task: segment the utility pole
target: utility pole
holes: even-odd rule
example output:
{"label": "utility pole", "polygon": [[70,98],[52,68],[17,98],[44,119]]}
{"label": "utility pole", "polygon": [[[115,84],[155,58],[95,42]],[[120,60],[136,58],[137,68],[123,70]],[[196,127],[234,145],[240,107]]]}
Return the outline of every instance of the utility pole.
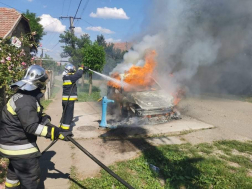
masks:
{"label": "utility pole", "polygon": [[71,17],[73,16],[62,17],[61,15],[60,19],[69,19],[70,23],[70,27],[69,28],[72,34],[74,35],[74,27],[75,29],[74,24],[74,20],[77,19],[77,20],[82,18]]}

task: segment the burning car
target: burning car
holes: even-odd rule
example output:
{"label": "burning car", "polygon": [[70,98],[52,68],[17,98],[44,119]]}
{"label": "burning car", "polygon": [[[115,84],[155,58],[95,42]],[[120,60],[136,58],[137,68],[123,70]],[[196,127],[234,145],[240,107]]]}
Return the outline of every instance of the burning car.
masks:
{"label": "burning car", "polygon": [[134,116],[142,117],[146,116],[151,117],[151,116],[164,115],[171,116],[169,115],[174,114],[174,97],[163,90],[157,82],[153,78],[150,85],[143,87],[139,86],[135,87],[131,87],[127,89],[121,88],[119,89],[114,87],[108,86],[108,97],[116,101],[114,105],[111,104],[111,110],[120,111],[123,117]]}
{"label": "burning car", "polygon": [[145,56],[145,64],[142,66],[132,65],[128,71],[126,71],[122,74],[116,72],[110,75],[114,79],[108,82],[108,98],[112,99],[116,102],[114,104],[110,104],[110,110],[115,113],[120,112],[123,117],[133,116],[144,117],[150,117],[154,116],[165,115],[168,117],[175,114],[174,106],[177,104],[178,100],[177,96],[166,92],[161,87],[158,83],[153,76],[155,75],[154,71],[156,64],[154,57],[156,52],[152,51]]}

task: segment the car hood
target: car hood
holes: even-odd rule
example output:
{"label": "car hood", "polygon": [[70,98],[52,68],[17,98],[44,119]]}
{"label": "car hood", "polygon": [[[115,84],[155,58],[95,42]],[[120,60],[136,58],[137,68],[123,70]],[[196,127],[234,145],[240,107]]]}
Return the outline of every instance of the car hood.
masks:
{"label": "car hood", "polygon": [[133,92],[132,91],[131,96],[134,102],[135,103],[141,107],[143,109],[149,110],[154,109],[160,109],[169,108],[173,107],[173,96],[167,93],[162,90],[159,90],[155,91],[151,91],[137,92]]}

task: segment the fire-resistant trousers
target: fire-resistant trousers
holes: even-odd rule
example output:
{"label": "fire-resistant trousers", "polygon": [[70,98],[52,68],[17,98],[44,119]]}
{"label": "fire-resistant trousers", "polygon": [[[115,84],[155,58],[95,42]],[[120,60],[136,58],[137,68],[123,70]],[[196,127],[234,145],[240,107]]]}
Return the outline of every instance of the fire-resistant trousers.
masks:
{"label": "fire-resistant trousers", "polygon": [[[75,101],[69,101],[68,104],[67,103],[67,101],[62,101],[63,112],[64,114],[64,109],[66,108],[64,116],[62,117],[63,121],[61,127],[62,128],[66,130],[69,130],[70,128],[71,123],[73,119],[74,111],[74,105]],[[65,106],[67,105],[67,107]]]}
{"label": "fire-resistant trousers", "polygon": [[40,179],[40,174],[39,158],[32,158],[30,159],[10,159],[9,163],[5,185],[6,189],[37,189]]}

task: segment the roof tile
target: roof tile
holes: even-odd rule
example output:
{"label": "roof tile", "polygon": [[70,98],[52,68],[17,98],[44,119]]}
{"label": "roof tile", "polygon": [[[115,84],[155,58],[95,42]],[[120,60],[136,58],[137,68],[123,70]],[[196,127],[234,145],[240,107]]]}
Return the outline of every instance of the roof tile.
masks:
{"label": "roof tile", "polygon": [[14,25],[21,14],[17,11],[14,9],[0,7],[0,37],[2,38],[12,29],[13,25]]}

